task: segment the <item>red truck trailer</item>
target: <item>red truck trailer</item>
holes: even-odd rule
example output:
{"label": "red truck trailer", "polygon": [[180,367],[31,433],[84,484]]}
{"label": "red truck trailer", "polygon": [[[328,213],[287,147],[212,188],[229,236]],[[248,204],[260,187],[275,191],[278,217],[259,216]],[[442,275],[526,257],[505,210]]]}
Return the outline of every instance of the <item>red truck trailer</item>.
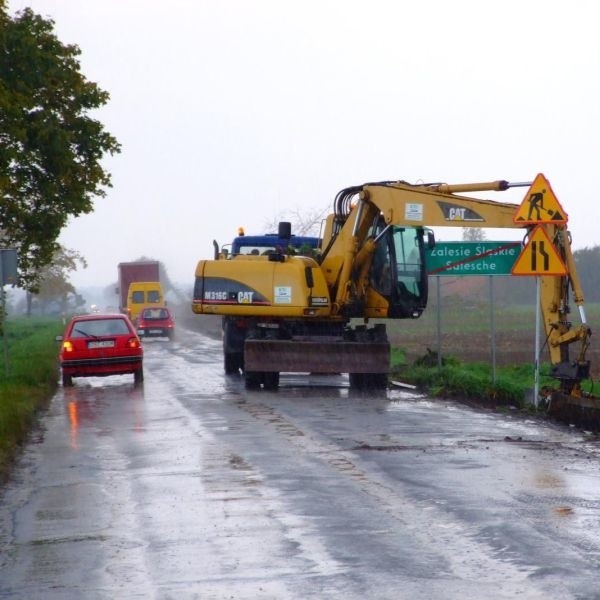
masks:
{"label": "red truck trailer", "polygon": [[128,295],[129,286],[133,282],[160,282],[159,269],[159,261],[135,261],[133,262],[124,262],[118,264],[118,287],[117,292],[119,295],[119,311],[127,315]]}

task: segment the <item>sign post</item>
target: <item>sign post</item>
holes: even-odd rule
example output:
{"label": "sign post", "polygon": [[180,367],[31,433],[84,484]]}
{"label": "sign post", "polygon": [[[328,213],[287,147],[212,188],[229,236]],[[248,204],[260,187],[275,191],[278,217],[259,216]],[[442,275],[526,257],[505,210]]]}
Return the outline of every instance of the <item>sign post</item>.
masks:
{"label": "sign post", "polygon": [[495,301],[494,292],[493,278],[491,275],[489,278],[489,291],[490,319],[490,323],[492,346],[492,383],[496,384],[496,346],[495,341],[496,335],[495,330],[494,305]]}
{"label": "sign post", "polygon": [[4,357],[5,371],[7,375],[9,371],[8,346],[8,342],[6,333],[5,304],[5,299],[4,286],[8,284],[16,285],[18,273],[17,270],[17,254],[15,249],[0,249],[0,326],[2,330]]}
{"label": "sign post", "polygon": [[540,339],[540,330],[541,276],[560,276],[567,275],[567,269],[563,260],[547,233],[546,226],[566,227],[568,216],[560,204],[551,187],[549,182],[543,174],[539,173],[534,180],[512,219],[516,225],[529,225],[534,228],[528,234],[527,242],[512,269],[511,273],[515,275],[536,277],[536,315],[534,371],[534,404],[537,409],[539,397]]}

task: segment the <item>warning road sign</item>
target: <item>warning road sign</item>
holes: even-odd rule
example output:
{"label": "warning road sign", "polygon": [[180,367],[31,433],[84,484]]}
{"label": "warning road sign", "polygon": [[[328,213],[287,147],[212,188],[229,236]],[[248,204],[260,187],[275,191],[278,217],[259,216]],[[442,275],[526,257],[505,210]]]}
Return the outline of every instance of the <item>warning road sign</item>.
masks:
{"label": "warning road sign", "polygon": [[567,275],[567,270],[563,261],[542,225],[538,225],[534,229],[528,241],[523,250],[517,259],[511,271],[512,275],[536,275],[540,276],[547,275]]}
{"label": "warning road sign", "polygon": [[555,195],[547,179],[540,173],[536,177],[524,198],[513,219],[515,224],[524,225],[534,225],[542,223],[567,224],[568,217]]}

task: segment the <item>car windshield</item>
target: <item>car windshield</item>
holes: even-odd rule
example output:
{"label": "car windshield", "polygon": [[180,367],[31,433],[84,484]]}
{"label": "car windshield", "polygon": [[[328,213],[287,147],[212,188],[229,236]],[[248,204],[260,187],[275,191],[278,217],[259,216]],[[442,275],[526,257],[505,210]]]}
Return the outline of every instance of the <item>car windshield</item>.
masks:
{"label": "car windshield", "polygon": [[106,319],[80,320],[74,324],[71,334],[71,338],[84,337],[97,337],[101,336],[125,334],[130,333],[129,329],[125,320],[121,318],[108,318]]}
{"label": "car windshield", "polygon": [[158,308],[154,309],[147,309],[143,311],[142,318],[150,320],[155,319],[167,319],[169,315],[167,310],[163,308]]}

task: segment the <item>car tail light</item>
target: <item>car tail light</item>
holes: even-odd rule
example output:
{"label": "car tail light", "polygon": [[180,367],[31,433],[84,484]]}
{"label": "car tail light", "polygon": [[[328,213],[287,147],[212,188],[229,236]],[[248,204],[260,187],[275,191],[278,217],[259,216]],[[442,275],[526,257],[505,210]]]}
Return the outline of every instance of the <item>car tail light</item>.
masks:
{"label": "car tail light", "polygon": [[126,344],[127,347],[130,348],[135,349],[140,347],[140,342],[138,338],[134,337],[130,338],[129,338]]}
{"label": "car tail light", "polygon": [[72,352],[73,350],[73,345],[71,341],[69,340],[65,340],[63,343],[63,351],[66,352]]}

